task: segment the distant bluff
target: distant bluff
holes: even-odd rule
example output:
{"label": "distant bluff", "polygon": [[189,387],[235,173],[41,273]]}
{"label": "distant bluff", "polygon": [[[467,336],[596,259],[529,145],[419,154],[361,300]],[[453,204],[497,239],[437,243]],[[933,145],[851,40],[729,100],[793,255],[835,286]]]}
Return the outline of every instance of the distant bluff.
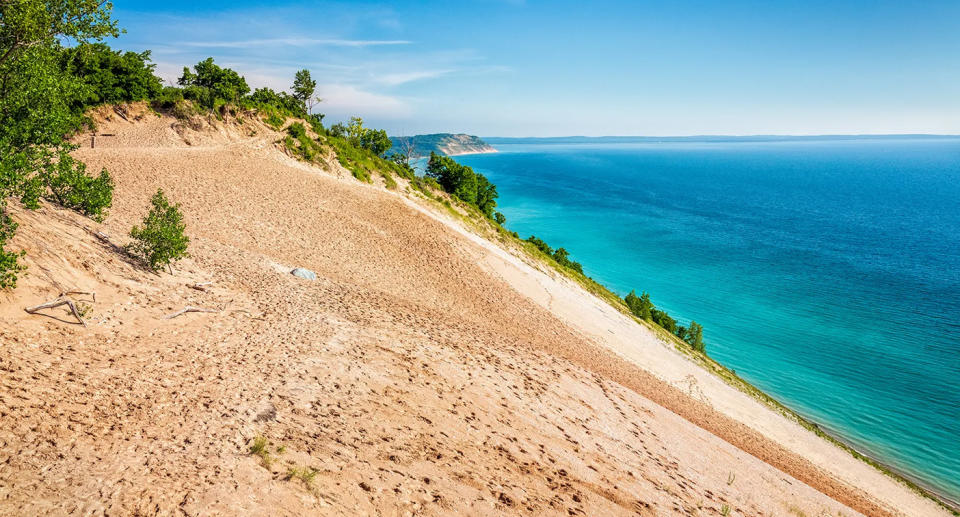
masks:
{"label": "distant bluff", "polygon": [[468,154],[498,152],[495,148],[476,136],[463,134],[439,133],[433,134],[408,136],[400,137],[390,137],[393,144],[391,151],[418,156],[427,156],[432,152],[449,156]]}

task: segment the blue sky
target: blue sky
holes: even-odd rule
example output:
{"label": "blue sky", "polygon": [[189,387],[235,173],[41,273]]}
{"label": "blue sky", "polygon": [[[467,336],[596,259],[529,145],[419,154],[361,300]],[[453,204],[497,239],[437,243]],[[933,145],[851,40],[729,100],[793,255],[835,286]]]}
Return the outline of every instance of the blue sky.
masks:
{"label": "blue sky", "polygon": [[316,108],[332,122],[357,115],[393,134],[464,132],[486,136],[767,134],[960,133],[960,1],[887,2],[871,1],[582,2],[517,0],[389,2],[276,2],[168,0],[162,3],[116,0],[113,13],[127,31],[113,46],[131,50],[151,49],[161,77],[175,81],[182,67],[210,56],[243,74],[251,85],[287,89],[297,68],[311,69],[324,101]]}

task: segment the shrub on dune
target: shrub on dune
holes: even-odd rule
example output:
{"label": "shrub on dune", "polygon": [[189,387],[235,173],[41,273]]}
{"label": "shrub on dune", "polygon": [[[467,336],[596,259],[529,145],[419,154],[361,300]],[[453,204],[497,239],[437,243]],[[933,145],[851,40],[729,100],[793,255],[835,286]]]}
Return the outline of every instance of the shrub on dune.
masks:
{"label": "shrub on dune", "polygon": [[162,190],[158,190],[151,200],[152,207],[147,216],[143,219],[142,226],[134,226],[129,233],[136,240],[127,246],[127,250],[132,254],[141,258],[150,269],[157,271],[166,265],[169,269],[172,263],[188,256],[187,249],[190,239],[184,234],[185,226],[179,204],[171,205]]}

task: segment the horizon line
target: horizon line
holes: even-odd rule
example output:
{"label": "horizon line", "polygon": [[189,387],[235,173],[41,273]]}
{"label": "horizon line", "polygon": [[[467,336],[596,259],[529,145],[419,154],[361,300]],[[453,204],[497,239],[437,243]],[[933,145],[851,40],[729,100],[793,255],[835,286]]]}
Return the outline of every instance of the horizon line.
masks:
{"label": "horizon line", "polygon": [[[480,136],[480,138],[542,139],[582,138],[587,139],[618,138],[643,138],[647,139],[664,138],[862,138],[885,137],[960,137],[960,134],[948,133],[835,133],[813,134],[769,134],[760,133],[756,134],[702,134],[680,135],[600,135],[596,136],[586,135],[538,136],[506,136],[494,135]],[[435,134],[445,134],[443,133],[426,133],[422,135]],[[462,133],[445,133],[449,134],[464,134]]]}

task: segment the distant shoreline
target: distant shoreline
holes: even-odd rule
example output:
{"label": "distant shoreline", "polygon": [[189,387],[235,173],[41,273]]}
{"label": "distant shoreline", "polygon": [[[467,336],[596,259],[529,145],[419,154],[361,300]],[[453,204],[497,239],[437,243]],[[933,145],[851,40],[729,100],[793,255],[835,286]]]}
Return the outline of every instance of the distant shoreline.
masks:
{"label": "distant shoreline", "polygon": [[682,143],[686,142],[697,143],[756,142],[823,141],[880,140],[931,139],[939,140],[944,139],[958,139],[960,135],[920,134],[864,134],[862,135],[704,135],[680,136],[573,136],[551,137],[483,137],[484,141],[490,144],[585,144],[616,143]]}
{"label": "distant shoreline", "polygon": [[445,153],[448,157],[458,156],[480,154],[488,154],[497,153],[500,151],[494,148],[487,150],[470,151],[466,151],[451,153]]}

